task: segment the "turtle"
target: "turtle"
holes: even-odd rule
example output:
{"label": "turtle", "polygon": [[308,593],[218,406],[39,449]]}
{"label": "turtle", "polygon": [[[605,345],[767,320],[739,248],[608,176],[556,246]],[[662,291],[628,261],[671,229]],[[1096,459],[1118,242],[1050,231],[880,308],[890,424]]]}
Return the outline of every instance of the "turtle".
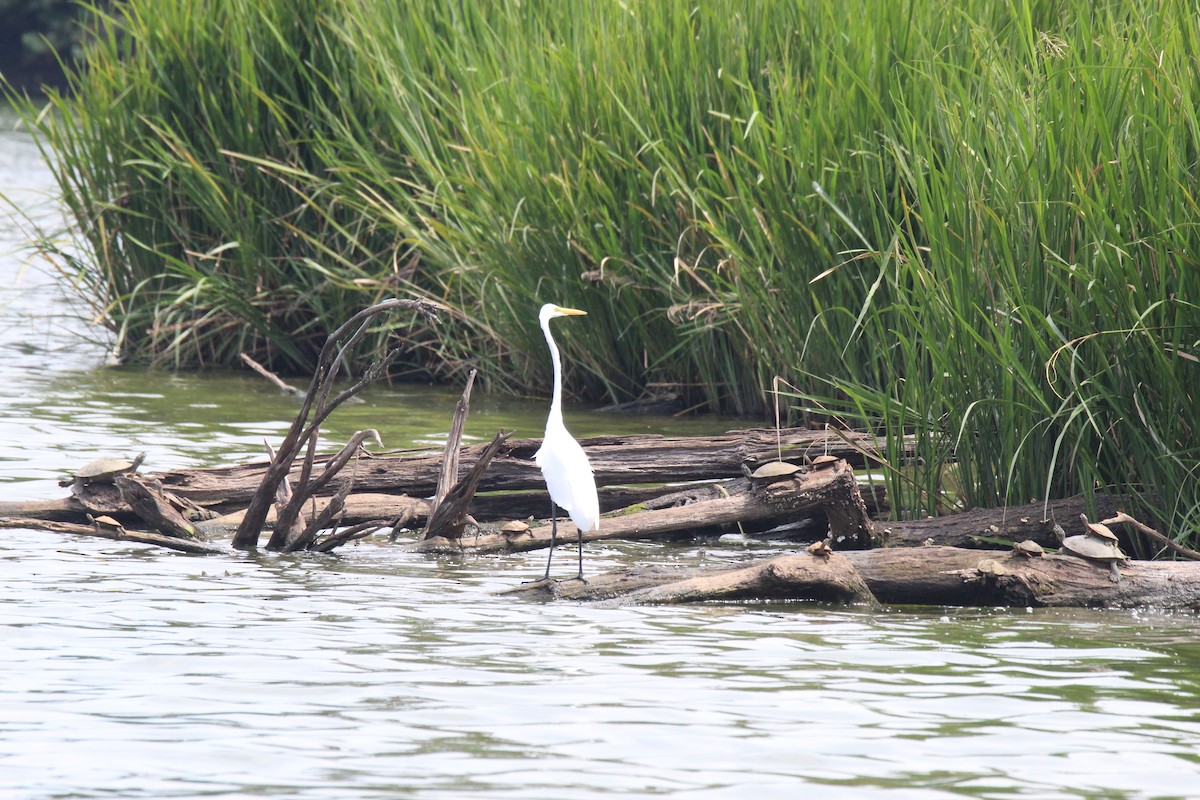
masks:
{"label": "turtle", "polygon": [[841,459],[837,457],[829,454],[824,454],[813,458],[811,464],[813,469],[816,470],[824,469],[828,468]]}
{"label": "turtle", "polygon": [[1044,556],[1044,550],[1041,545],[1034,541],[1028,539],[1013,544],[1013,553],[1018,556],[1028,558],[1040,558]]}
{"label": "turtle", "polygon": [[1119,541],[1117,535],[1106,525],[1102,523],[1091,523],[1085,514],[1080,514],[1081,520],[1090,533],[1105,540],[1115,543]]}
{"label": "turtle", "polygon": [[1062,540],[1062,550],[1071,555],[1088,560],[1099,562],[1107,562],[1110,570],[1110,578],[1115,584],[1120,582],[1119,565],[1128,561],[1128,557],[1122,552],[1116,542],[1089,530],[1086,534],[1069,536]]}
{"label": "turtle", "polygon": [[809,544],[805,551],[814,557],[819,557],[828,560],[833,552],[828,540],[820,540]]}
{"label": "turtle", "polygon": [[750,477],[756,481],[763,482],[790,477],[800,471],[800,467],[792,463],[781,461],[774,461],[761,465],[751,473]]}
{"label": "turtle", "polygon": [[92,484],[112,484],[116,477],[133,473],[138,469],[145,458],[145,452],[139,454],[131,461],[118,457],[105,457],[94,460],[79,468],[70,479],[60,480],[60,486],[73,486],[77,490]]}
{"label": "turtle", "polygon": [[125,529],[122,523],[111,516],[105,515],[94,516],[90,513],[86,515],[97,532],[105,531],[122,535],[126,533]]}
{"label": "turtle", "polygon": [[501,526],[501,531],[507,534],[518,534],[527,532],[530,528],[530,526],[527,522],[515,520],[512,520]]}

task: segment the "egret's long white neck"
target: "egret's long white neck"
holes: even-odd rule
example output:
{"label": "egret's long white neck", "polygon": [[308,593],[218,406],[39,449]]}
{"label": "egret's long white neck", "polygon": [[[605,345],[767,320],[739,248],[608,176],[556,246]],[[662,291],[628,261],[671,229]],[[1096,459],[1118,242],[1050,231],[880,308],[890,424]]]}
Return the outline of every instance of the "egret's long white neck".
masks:
{"label": "egret's long white neck", "polygon": [[562,425],[561,395],[562,391],[561,363],[559,350],[550,331],[550,321],[547,317],[540,322],[550,351],[553,364],[553,386],[552,401],[548,419],[548,425],[555,421]]}

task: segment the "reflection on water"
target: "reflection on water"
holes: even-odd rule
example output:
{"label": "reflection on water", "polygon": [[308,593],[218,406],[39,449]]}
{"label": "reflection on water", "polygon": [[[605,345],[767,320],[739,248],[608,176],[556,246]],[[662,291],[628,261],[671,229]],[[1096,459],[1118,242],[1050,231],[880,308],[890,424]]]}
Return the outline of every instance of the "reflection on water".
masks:
{"label": "reflection on water", "polygon": [[[4,529],[0,544],[0,796],[27,798],[244,797],[365,798],[557,798],[673,796],[691,798],[1192,797],[1200,795],[1200,624],[1189,614],[913,609],[876,613],[797,604],[724,605],[686,608],[602,608],[522,603],[493,594],[541,571],[542,553],[458,559],[413,554],[402,547],[371,541],[325,556],[194,557],[131,545]],[[104,347],[86,342],[53,282],[8,254],[0,262],[0,497],[54,497],[60,472],[100,454],[147,451],[151,469],[256,458],[264,437],[279,437],[296,405],[257,379],[239,375],[193,376],[98,368]],[[452,392],[381,386],[333,420],[329,436],[336,441],[360,427],[379,427],[389,447],[436,443],[444,436],[456,398]],[[589,544],[590,570],[650,561],[745,558],[744,545]],[[502,426],[530,436],[539,433],[545,405],[476,397],[469,433],[482,440]],[[31,169],[28,140],[0,137],[0,185],[11,193],[16,177],[46,189],[45,172]],[[708,425],[657,420],[593,419],[581,414],[571,422],[582,433]],[[3,243],[20,241],[10,225]]]}

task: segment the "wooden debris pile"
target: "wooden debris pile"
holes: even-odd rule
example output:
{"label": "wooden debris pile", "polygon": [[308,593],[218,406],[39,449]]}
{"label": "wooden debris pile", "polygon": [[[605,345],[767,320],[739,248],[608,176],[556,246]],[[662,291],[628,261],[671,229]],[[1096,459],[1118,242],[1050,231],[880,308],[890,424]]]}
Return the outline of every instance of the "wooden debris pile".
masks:
{"label": "wooden debris pile", "polygon": [[[670,569],[650,566],[569,581],[538,581],[515,587],[510,593],[529,598],[648,603],[804,599],[824,602],[1050,606],[1061,605],[1200,608],[1200,561],[1128,561],[1120,545],[1130,542],[1184,559],[1200,559],[1198,554],[1154,531],[1104,497],[1092,504],[1102,522],[1089,524],[1082,497],[1001,509],[977,510],[926,520],[877,522],[885,508],[881,492],[862,492],[855,470],[879,460],[870,435],[793,429],[754,429],[708,437],[616,436],[582,440],[596,475],[604,517],[599,530],[585,533],[584,540],[704,538],[733,532],[785,541],[782,554],[720,570],[701,564]],[[549,547],[546,485],[532,458],[540,440],[512,440],[502,431],[487,445],[460,447],[474,375],[469,378],[444,453],[370,452],[362,447],[376,432],[359,430],[336,454],[316,453],[318,430],[330,413],[387,370],[387,355],[348,389],[332,392],[342,353],[363,333],[373,316],[398,307],[433,313],[420,302],[391,300],[365,310],[331,334],[292,428],[267,462],[146,474],[139,472],[142,459],[108,459],[85,466],[69,482],[70,496],[50,501],[0,501],[0,525],[145,543],[203,555],[255,548],[263,531],[271,530],[266,549],[327,551],[383,528],[412,530],[417,551],[479,555]]]}

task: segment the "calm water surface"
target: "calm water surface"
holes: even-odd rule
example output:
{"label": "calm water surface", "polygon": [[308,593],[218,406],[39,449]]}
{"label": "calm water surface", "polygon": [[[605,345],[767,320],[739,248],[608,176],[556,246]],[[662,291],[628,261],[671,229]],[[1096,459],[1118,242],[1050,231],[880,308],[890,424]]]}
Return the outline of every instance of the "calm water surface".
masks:
{"label": "calm water surface", "polygon": [[[544,553],[457,560],[415,555],[401,544],[369,541],[328,556],[199,557],[18,529],[0,532],[0,798],[579,798],[600,797],[757,798],[1200,798],[1200,626],[1195,617],[1154,612],[898,609],[877,613],[794,604],[618,609],[516,602],[493,594],[538,573]],[[148,469],[224,463],[259,456],[263,437],[278,439],[294,412],[294,403],[252,377],[148,374],[102,367],[105,352],[53,281],[12,250],[26,239],[17,224],[0,221],[0,486],[3,499],[60,496],[56,480],[66,470],[100,454],[146,451]],[[441,390],[380,388],[332,422],[330,439],[376,425],[390,447],[440,442],[457,398]],[[30,141],[5,124],[0,139],[0,189],[38,219],[53,218],[49,178]],[[721,543],[588,545],[589,570],[647,561],[743,559],[759,545]],[[501,426],[537,436],[545,405],[477,397],[469,432],[484,439]],[[578,432],[711,431],[719,423],[615,418],[579,412],[568,421]]]}

